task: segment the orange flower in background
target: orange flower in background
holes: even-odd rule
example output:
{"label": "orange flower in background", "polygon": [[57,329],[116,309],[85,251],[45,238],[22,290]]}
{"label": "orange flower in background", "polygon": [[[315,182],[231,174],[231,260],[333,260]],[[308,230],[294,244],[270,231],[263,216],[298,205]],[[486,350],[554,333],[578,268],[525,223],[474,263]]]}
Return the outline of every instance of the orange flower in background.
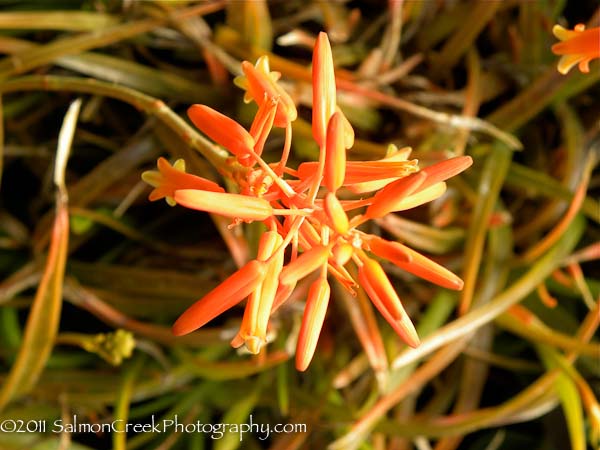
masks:
{"label": "orange flower in background", "polygon": [[[268,57],[261,57],[256,65],[245,62],[241,65],[245,76],[236,78],[236,83],[246,90],[246,101],[256,101],[258,109],[249,133],[235,121],[205,105],[194,105],[187,110],[192,122],[212,140],[229,150],[239,165],[232,164],[232,182],[237,183],[237,192],[229,193],[210,181],[184,173],[179,162],[172,167],[162,158],[158,161],[159,172],[152,171],[144,173],[144,179],[155,188],[150,195],[150,201],[165,197],[170,203],[231,218],[234,223],[261,221],[267,229],[260,239],[257,256],[186,310],[173,325],[173,334],[180,335],[194,331],[228,309],[247,299],[240,330],[231,343],[235,348],[244,345],[249,352],[257,354],[266,343],[270,316],[289,298],[301,279],[311,278],[296,350],[296,368],[305,371],[313,357],[325,318],[331,292],[328,276],[337,279],[345,289],[355,295],[357,289],[363,288],[377,309],[404,342],[413,347],[419,344],[417,333],[382,265],[372,257],[382,258],[408,272],[450,289],[462,289],[462,280],[445,268],[401,244],[364,232],[360,226],[371,219],[418,206],[441,196],[446,188],[445,180],[467,169],[473,162],[467,155],[439,162],[419,171],[417,160],[408,160],[410,149],[391,148],[387,157],[376,161],[346,161],[346,150],[353,145],[354,131],[337,104],[334,69],[330,44],[324,32],[317,39],[313,56],[313,136],[320,149],[319,162],[304,162],[296,169],[286,167],[292,136],[291,122],[298,116],[293,101],[278,83],[279,74],[269,71]],[[267,164],[260,155],[273,126],[285,128],[285,139],[279,161]],[[362,194],[360,198],[339,200],[337,193],[340,189]]]}
{"label": "orange flower in background", "polygon": [[556,54],[561,56],[558,65],[558,71],[562,74],[567,74],[573,66],[578,65],[580,72],[589,73],[589,64],[593,59],[600,58],[600,27],[591,28],[586,30],[584,24],[577,24],[573,30],[566,29],[559,25],[553,27],[553,33],[561,42],[557,43],[552,46],[552,51]]}
{"label": "orange flower in background", "polygon": [[150,194],[149,199],[153,201],[165,198],[167,202],[171,207],[177,205],[174,196],[176,190],[185,189],[192,189],[217,192],[224,192],[223,188],[217,184],[209,180],[185,172],[185,161],[182,159],[177,160],[172,167],[167,160],[161,157],[157,164],[159,171],[147,171],[142,174],[142,179],[155,188]]}

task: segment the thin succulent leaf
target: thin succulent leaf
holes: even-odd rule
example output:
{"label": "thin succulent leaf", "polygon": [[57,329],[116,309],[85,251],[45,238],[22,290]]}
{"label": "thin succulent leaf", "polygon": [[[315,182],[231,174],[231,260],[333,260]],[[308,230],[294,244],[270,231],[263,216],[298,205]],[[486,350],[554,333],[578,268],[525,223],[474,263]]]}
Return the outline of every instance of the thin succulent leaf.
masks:
{"label": "thin succulent leaf", "polygon": [[[555,387],[561,402],[570,437],[571,449],[576,450],[586,450],[585,431],[581,398],[574,382],[566,373],[560,373],[555,382]],[[549,346],[540,344],[536,348],[543,362],[549,370],[560,366],[556,360],[561,356]]]}
{"label": "thin succulent leaf", "polygon": [[84,79],[73,77],[43,76],[27,76],[4,82],[0,87],[0,91],[5,93],[17,91],[32,90],[67,91],[86,93],[111,97],[127,102],[150,115],[156,116],[181,137],[191,146],[202,154],[217,167],[223,167],[227,153],[213,144],[203,137],[193,128],[177,115],[161,101],[129,88],[91,79]]}
{"label": "thin succulent leaf", "polygon": [[51,30],[80,31],[91,31],[101,29],[115,25],[120,21],[118,16],[98,12],[76,11],[56,11],[49,10],[38,12],[6,12],[0,13],[0,29]]}
{"label": "thin succulent leaf", "polygon": [[517,303],[527,295],[555,269],[559,266],[560,260],[570,253],[580,239],[584,226],[584,219],[580,218],[571,224],[568,230],[556,245],[533,265],[530,269],[503,292],[497,295],[491,302],[468,313],[438,330],[429,337],[423,340],[418,348],[406,350],[394,360],[393,367],[399,367],[420,359],[436,349],[461,337],[472,332],[481,326],[493,320],[512,305]]}
{"label": "thin succulent leaf", "polygon": [[[248,424],[252,412],[256,406],[259,399],[260,389],[260,385],[252,391],[248,393],[245,397],[241,398],[230,407],[221,418],[220,423],[243,424]],[[236,450],[241,447],[246,436],[241,433],[234,433],[229,431],[220,439],[215,442],[214,450]]]}
{"label": "thin succulent leaf", "polygon": [[114,414],[116,431],[112,434],[113,450],[127,450],[127,440],[126,425],[128,421],[130,405],[132,398],[133,389],[142,369],[145,359],[141,357],[136,360],[124,371],[115,404],[115,410]]}
{"label": "thin succulent leaf", "polygon": [[498,199],[512,156],[512,152],[502,144],[496,144],[492,149],[486,160],[478,185],[478,195],[467,233],[467,239],[465,245],[465,262],[463,275],[464,285],[459,306],[459,312],[464,315],[471,306],[480,265],[483,258],[483,250],[492,212],[497,205]]}
{"label": "thin succulent leaf", "polygon": [[[563,200],[572,201],[574,193],[543,172],[533,170],[516,162],[512,162],[509,169],[506,179],[506,185],[524,188],[549,197]],[[591,196],[587,196],[583,202],[581,210],[588,218],[600,224],[600,218],[597,213],[600,208],[600,202]]]}
{"label": "thin succulent leaf", "polygon": [[[120,24],[98,30],[91,33],[58,39],[42,46],[21,53],[17,64],[10,58],[0,59],[0,81],[12,76],[18,75],[51,62],[60,57],[79,53],[83,51],[105,46],[145,33],[160,26],[170,19],[166,17],[161,19],[148,19]],[[202,5],[175,12],[173,18],[177,17],[182,18],[189,15],[197,15],[215,11],[221,6],[217,3]]]}
{"label": "thin succulent leaf", "polygon": [[30,391],[37,381],[52,350],[59,325],[62,300],[63,281],[67,256],[69,232],[69,220],[67,208],[67,196],[64,178],[64,174],[79,111],[80,101],[76,101],[71,106],[66,115],[60,132],[54,174],[54,181],[57,187],[56,200],[56,211],[49,251],[42,278],[38,287],[27,321],[22,342],[15,362],[0,392],[0,409],[4,408],[11,400]]}
{"label": "thin succulent leaf", "polygon": [[236,362],[211,362],[196,358],[189,359],[187,363],[190,371],[198,376],[213,380],[220,380],[241,379],[264,371],[276,366],[289,359],[290,355],[283,351],[275,351],[267,356],[264,361],[260,362],[252,360],[248,360]]}

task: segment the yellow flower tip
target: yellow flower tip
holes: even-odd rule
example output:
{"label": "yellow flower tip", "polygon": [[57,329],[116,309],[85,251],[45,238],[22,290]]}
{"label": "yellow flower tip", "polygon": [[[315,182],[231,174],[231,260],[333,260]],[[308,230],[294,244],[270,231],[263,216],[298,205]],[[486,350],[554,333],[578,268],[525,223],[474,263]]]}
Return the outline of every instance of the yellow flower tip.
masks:
{"label": "yellow flower tip", "polygon": [[416,331],[412,322],[405,311],[399,298],[380,264],[376,261],[364,256],[361,260],[363,264],[359,269],[359,281],[369,297],[375,306],[394,330],[409,346],[414,347],[418,346],[420,342]]}
{"label": "yellow flower tip", "polygon": [[201,299],[189,307],[176,321],[172,327],[172,333],[176,336],[184,335],[192,332],[201,327],[211,320],[237,304],[255,290],[265,277],[267,271],[266,263],[255,260],[252,260],[235,272]]}
{"label": "yellow flower tip", "polygon": [[459,174],[470,167],[473,163],[473,159],[469,156],[460,156],[458,157],[450,158],[427,167],[420,171],[427,175],[427,177],[423,184],[419,188],[420,191],[442,181],[444,181]]}
{"label": "yellow flower tip", "polygon": [[254,336],[249,336],[244,340],[244,344],[246,348],[250,353],[255,355],[260,353],[261,347],[262,349],[263,344],[262,340],[258,337]]}
{"label": "yellow flower tip", "polygon": [[267,200],[261,198],[229,193],[213,192],[191,189],[175,190],[174,198],[177,203],[183,206],[191,209],[203,211],[246,221],[265,220],[273,215],[273,209]]}
{"label": "yellow flower tip", "polygon": [[349,149],[354,145],[355,134],[352,125],[346,117],[338,106],[336,106],[336,111],[342,115],[343,127],[344,143],[344,148]]}
{"label": "yellow flower tip", "polygon": [[317,38],[313,53],[312,64],[313,105],[312,120],[312,126],[313,136],[320,148],[324,147],[326,143],[327,126],[330,119],[336,109],[336,89],[334,69],[331,47],[326,33],[320,32]]}
{"label": "yellow flower tip", "polygon": [[328,221],[332,228],[340,235],[344,235],[348,232],[349,226],[348,218],[340,202],[332,192],[328,192],[325,198],[324,205],[324,210],[328,219]]}
{"label": "yellow flower tip", "polygon": [[254,149],[255,142],[251,135],[239,124],[232,119],[205,105],[195,104],[190,107],[187,112],[190,119],[195,126],[214,141],[227,149],[238,158],[248,158],[249,149]]}
{"label": "yellow flower tip", "polygon": [[149,171],[144,171],[141,176],[142,180],[148,184],[156,188],[160,185],[163,178],[159,172],[154,170],[147,170]]}
{"label": "yellow flower tip", "polygon": [[260,106],[265,100],[270,101],[277,100],[277,107],[273,124],[278,127],[284,128],[297,118],[297,111],[294,103],[288,93],[277,84],[280,74],[277,72],[270,72],[268,59],[265,55],[258,59],[255,67],[247,61],[242,62],[242,70],[245,76],[245,82],[239,81],[246,86],[248,97],[252,99]]}
{"label": "yellow flower tip", "polygon": [[553,26],[553,33],[560,41],[552,46],[553,53],[561,56],[557,67],[559,72],[564,75],[568,73],[573,66],[578,65],[581,72],[585,73],[589,73],[589,64],[593,59],[600,58],[600,27],[591,28],[586,30],[584,24],[579,24],[572,30],[568,30],[558,25]]}
{"label": "yellow flower tip", "polygon": [[342,112],[337,112],[330,118],[327,128],[324,174],[323,183],[329,191],[334,192],[344,184],[346,157],[345,134],[344,127],[344,118]]}
{"label": "yellow flower tip", "polygon": [[280,284],[287,285],[293,285],[299,280],[305,277],[323,265],[326,264],[329,257],[330,250],[330,246],[326,246],[318,245],[304,252],[297,258],[284,267],[279,277]]}
{"label": "yellow flower tip", "polygon": [[305,371],[308,367],[314,355],[319,337],[324,321],[330,296],[330,287],[327,281],[326,277],[319,277],[310,287],[304,312],[297,345],[295,362],[297,370],[301,371]]}
{"label": "yellow flower tip", "polygon": [[369,218],[377,218],[382,217],[390,212],[408,209],[406,202],[402,202],[419,188],[428,176],[421,171],[399,179],[389,184],[375,195],[372,203],[365,212],[365,216]]}

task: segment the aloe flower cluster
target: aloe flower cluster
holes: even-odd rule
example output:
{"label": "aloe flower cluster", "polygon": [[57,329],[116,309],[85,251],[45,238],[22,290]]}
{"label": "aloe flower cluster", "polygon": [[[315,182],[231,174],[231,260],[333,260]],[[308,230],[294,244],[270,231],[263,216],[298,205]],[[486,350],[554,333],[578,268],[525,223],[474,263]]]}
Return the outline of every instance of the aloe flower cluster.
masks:
{"label": "aloe flower cluster", "polygon": [[[267,57],[261,57],[256,64],[242,62],[243,75],[234,81],[246,91],[245,100],[256,102],[258,109],[249,131],[230,118],[205,105],[192,105],[188,111],[189,119],[208,137],[231,153],[231,163],[241,167],[234,179],[238,187],[237,193],[227,192],[216,183],[185,172],[183,161],[177,161],[172,167],[163,157],[158,160],[158,171],[145,172],[142,178],[155,188],[150,195],[150,201],[165,198],[170,205],[178,205],[231,218],[234,224],[256,221],[264,223],[267,229],[261,237],[256,258],[248,262],[184,312],[173,325],[174,335],[183,335],[198,329],[217,316],[246,299],[245,311],[239,331],[231,344],[236,348],[244,345],[254,355],[267,343],[267,328],[270,317],[290,296],[299,281],[308,276],[313,281],[309,288],[296,350],[296,368],[305,371],[313,357],[330,299],[330,277],[337,279],[345,289],[353,293],[361,286],[376,308],[400,337],[410,346],[415,347],[420,343],[415,329],[379,260],[387,260],[402,269],[446,288],[460,290],[464,284],[461,279],[443,267],[402,244],[361,231],[362,224],[390,213],[410,209],[440,197],[446,190],[445,180],[467,169],[473,161],[467,156],[457,157],[420,169],[416,160],[409,160],[410,149],[399,150],[383,159],[372,161],[346,161],[346,151],[353,146],[354,134],[352,127],[336,103],[336,84],[330,45],[326,33],[318,35],[313,55],[312,73],[313,95],[312,132],[320,150],[319,161],[301,163],[296,169],[287,166],[292,137],[291,123],[298,117],[294,101],[277,82],[281,74],[270,71]],[[267,163],[260,157],[273,126],[285,129],[285,140],[280,160],[274,163]],[[339,191],[356,194],[349,200],[339,200]]]}

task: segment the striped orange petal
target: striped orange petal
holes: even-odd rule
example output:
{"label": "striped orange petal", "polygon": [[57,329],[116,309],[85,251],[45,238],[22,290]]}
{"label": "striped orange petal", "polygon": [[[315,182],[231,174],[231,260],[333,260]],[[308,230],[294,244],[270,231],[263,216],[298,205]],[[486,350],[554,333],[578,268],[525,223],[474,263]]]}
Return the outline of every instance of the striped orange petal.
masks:
{"label": "striped orange petal", "polygon": [[249,157],[249,149],[251,150],[255,147],[255,142],[251,135],[239,124],[232,119],[205,105],[195,104],[190,107],[187,112],[190,119],[197,128],[217,143],[227,149],[241,160],[247,161]]}
{"label": "striped orange petal", "polygon": [[284,267],[279,277],[280,284],[290,285],[305,277],[318,268],[327,263],[331,246],[324,246],[320,245],[312,248],[304,252],[297,258]]}
{"label": "striped orange petal", "polygon": [[444,287],[455,290],[462,290],[464,283],[460,278],[442,266],[436,263],[417,252],[397,242],[392,242],[379,238],[375,238],[368,241],[369,250],[378,256],[387,260],[406,271],[427,280]]}
{"label": "striped orange petal", "polygon": [[297,370],[301,371],[305,371],[309,365],[313,357],[325,317],[330,296],[330,287],[327,281],[326,277],[321,276],[311,284],[308,295],[298,339],[295,362]]}
{"label": "striped orange petal", "polygon": [[327,126],[330,119],[336,109],[336,87],[334,69],[331,47],[326,33],[320,32],[317,38],[313,53],[312,64],[313,108],[312,115],[312,126],[313,136],[320,148],[324,147],[326,143]]}
{"label": "striped orange petal", "polygon": [[422,172],[417,172],[393,182],[388,185],[374,196],[372,204],[366,209],[365,216],[369,218],[375,218],[382,217],[390,212],[405,209],[401,202],[413,193],[422,185],[426,178],[426,174]]}
{"label": "striped orange petal", "polygon": [[363,264],[359,269],[359,281],[369,297],[375,306],[396,332],[410,347],[417,347],[420,343],[419,338],[412,322],[405,311],[399,298],[380,264],[376,261],[365,256],[362,260]]}
{"label": "striped orange petal", "polygon": [[340,202],[333,192],[328,192],[324,201],[324,209],[329,223],[334,230],[339,234],[344,235],[348,232],[349,226],[348,218]]}
{"label": "striped orange petal", "polygon": [[268,201],[262,198],[248,196],[239,194],[214,192],[190,189],[184,189],[175,191],[174,199],[179,204],[188,208],[217,214],[228,217],[250,221],[256,220],[261,221],[273,216],[273,210]]}
{"label": "striped orange petal", "polygon": [[420,171],[427,175],[427,178],[419,188],[420,191],[430,187],[435,184],[455,176],[462,172],[471,166],[473,162],[472,158],[469,156],[460,156],[445,160],[424,168]]}
{"label": "striped orange petal", "polygon": [[284,252],[278,248],[284,239],[276,232],[270,231],[264,233],[261,237],[259,244],[257,259],[261,261],[267,261],[277,251],[275,255],[267,264],[266,274],[262,282],[251,294],[248,301],[240,330],[240,334],[244,341],[248,350],[253,354],[257,354],[262,346],[266,343],[266,338],[268,321],[276,294],[278,286],[278,278],[283,265]]}
{"label": "striped orange petal", "polygon": [[325,165],[324,167],[323,180],[322,184],[326,186],[329,191],[334,192],[344,184],[346,157],[346,149],[344,143],[343,116],[341,112],[335,112],[329,121],[327,128]]}

